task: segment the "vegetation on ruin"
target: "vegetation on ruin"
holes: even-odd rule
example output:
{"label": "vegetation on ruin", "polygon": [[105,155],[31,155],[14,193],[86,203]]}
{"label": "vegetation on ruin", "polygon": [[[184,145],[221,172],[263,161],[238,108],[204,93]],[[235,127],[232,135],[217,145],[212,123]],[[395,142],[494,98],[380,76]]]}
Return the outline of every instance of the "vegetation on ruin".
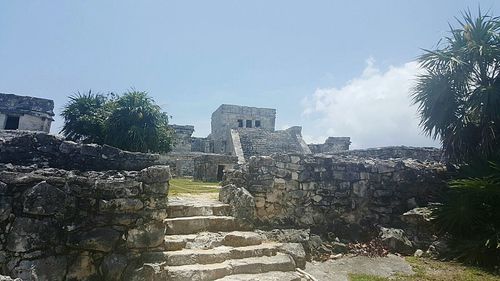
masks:
{"label": "vegetation on ruin", "polygon": [[106,144],[130,151],[145,152],[167,152],[171,150],[172,142],[172,134],[168,127],[168,117],[146,92],[136,91],[129,91],[120,96],[112,94],[108,95],[89,93],[78,93],[70,97],[61,114],[64,119],[64,125],[61,132],[67,139],[79,142],[88,143]]}
{"label": "vegetation on ruin", "polygon": [[480,13],[474,18],[468,10],[463,15],[463,19],[458,20],[459,28],[451,27],[450,36],[443,38],[437,50],[426,50],[419,60],[424,72],[418,79],[413,95],[414,102],[418,105],[422,127],[428,135],[441,140],[444,152],[450,162],[459,166],[458,178],[449,183],[449,191],[442,205],[434,209],[436,224],[443,232],[452,235],[450,257],[475,265],[496,266],[500,263],[500,164],[500,76],[500,18]]}
{"label": "vegetation on ruin", "polygon": [[348,278],[352,281],[387,281],[391,280],[396,281],[500,281],[500,276],[491,273],[479,268],[464,266],[455,262],[449,262],[423,258],[408,257],[406,259],[410,264],[415,272],[413,275],[399,275],[388,277],[389,278],[363,274],[350,274]]}

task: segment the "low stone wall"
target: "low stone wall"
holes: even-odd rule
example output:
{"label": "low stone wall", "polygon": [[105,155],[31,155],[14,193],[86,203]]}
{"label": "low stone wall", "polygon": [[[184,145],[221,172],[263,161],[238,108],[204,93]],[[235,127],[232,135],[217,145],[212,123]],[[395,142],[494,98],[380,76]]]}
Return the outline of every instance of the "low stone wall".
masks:
{"label": "low stone wall", "polygon": [[442,150],[437,148],[429,147],[418,147],[396,146],[385,147],[364,149],[343,151],[333,153],[337,155],[354,156],[366,158],[389,159],[413,159],[422,161],[435,162],[443,162],[445,161]]}
{"label": "low stone wall", "polygon": [[254,198],[256,210],[256,220],[261,223],[288,225],[299,227],[310,227],[334,232],[340,237],[348,236],[352,239],[357,239],[359,234],[376,225],[390,225],[397,226],[400,221],[399,216],[409,209],[425,205],[440,193],[445,176],[445,167],[439,163],[423,163],[412,159],[394,160],[368,159],[346,156],[324,155],[304,155],[276,154],[270,157],[251,157],[247,164],[227,174],[225,184],[233,184],[237,187],[244,187]]}
{"label": "low stone wall", "polygon": [[39,133],[23,131],[6,131],[0,130],[0,163],[10,163],[16,165],[30,165],[34,164],[40,167],[45,167],[60,168],[68,170],[74,169],[79,170],[103,171],[110,170],[139,170],[154,165],[159,165],[168,164],[161,160],[160,154],[152,154],[124,151],[117,148],[106,145],[86,144],[79,144],[71,141],[67,141],[63,138],[45,133]]}
{"label": "low stone wall", "polygon": [[7,275],[28,280],[123,280],[136,274],[136,269],[141,266],[141,254],[154,249],[161,251],[165,232],[163,221],[167,215],[166,211],[168,184],[170,174],[168,166],[153,166],[140,171],[77,172],[51,168],[39,169],[34,168],[0,164],[0,275]]}

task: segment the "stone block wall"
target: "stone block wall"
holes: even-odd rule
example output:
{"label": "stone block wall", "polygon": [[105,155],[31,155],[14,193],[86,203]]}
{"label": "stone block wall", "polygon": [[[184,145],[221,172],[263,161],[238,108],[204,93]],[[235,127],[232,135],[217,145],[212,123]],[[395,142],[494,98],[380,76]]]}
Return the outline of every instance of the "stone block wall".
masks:
{"label": "stone block wall", "polygon": [[50,168],[42,169],[0,163],[0,275],[7,275],[29,280],[132,280],[137,268],[141,267],[141,255],[152,250],[162,250],[165,228],[163,221],[167,215],[166,211],[168,184],[170,174],[168,166],[153,166],[140,171],[81,172]]}
{"label": "stone block wall", "polygon": [[446,176],[445,167],[439,163],[425,163],[411,159],[389,160],[359,158],[350,156],[283,154],[275,154],[270,157],[251,157],[249,161],[238,169],[228,173],[224,183],[246,188],[254,198],[256,210],[256,220],[261,223],[289,225],[300,227],[311,227],[334,232],[338,235],[352,238],[375,225],[397,225],[400,221],[399,216],[408,210],[418,206],[423,206],[434,200],[444,186],[443,180]]}
{"label": "stone block wall", "polygon": [[234,168],[237,163],[237,157],[228,155],[208,154],[206,155],[199,156],[194,159],[194,172],[193,176],[195,180],[210,182],[220,181],[222,180],[223,172],[226,170]]}
{"label": "stone block wall", "polygon": [[350,144],[351,144],[350,137],[328,137],[323,144],[310,144],[308,145],[312,153],[331,153],[345,151],[349,150]]}
{"label": "stone block wall", "polygon": [[363,149],[336,152],[335,154],[340,155],[347,155],[366,158],[392,159],[400,158],[405,159],[409,158],[414,159],[421,161],[440,162],[444,162],[443,152],[441,149],[432,147],[419,147],[397,146],[390,146],[386,147]]}
{"label": "stone block wall", "polygon": [[5,129],[6,123],[8,117],[14,118],[18,118],[17,129],[21,130],[38,131],[49,132],[51,123],[53,120],[54,113],[53,112],[54,104],[52,100],[26,96],[21,96],[10,94],[6,94],[0,93],[0,130]]}
{"label": "stone block wall", "polygon": [[162,165],[168,163],[158,154],[152,154],[124,151],[117,148],[106,145],[86,144],[79,144],[71,141],[67,141],[61,137],[39,132],[13,131],[0,131],[0,163],[11,163],[15,165],[36,165],[40,167],[47,167],[67,169],[100,171],[113,170],[139,170],[154,165]]}

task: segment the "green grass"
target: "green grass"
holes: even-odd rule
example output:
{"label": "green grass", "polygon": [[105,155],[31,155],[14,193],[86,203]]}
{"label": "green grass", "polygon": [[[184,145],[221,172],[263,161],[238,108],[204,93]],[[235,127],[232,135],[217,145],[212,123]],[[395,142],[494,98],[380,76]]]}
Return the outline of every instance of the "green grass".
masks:
{"label": "green grass", "polygon": [[398,275],[387,278],[362,274],[349,274],[349,279],[352,281],[387,281],[391,280],[402,281],[500,281],[500,276],[485,271],[478,268],[466,266],[455,262],[446,262],[423,258],[407,257],[406,259],[411,265],[416,274],[408,276],[406,275]]}
{"label": "green grass", "polygon": [[169,189],[169,195],[173,195],[185,193],[195,194],[206,193],[215,193],[219,192],[219,183],[194,181],[192,179],[180,178],[173,178],[175,179],[170,179],[169,184],[170,184]]}

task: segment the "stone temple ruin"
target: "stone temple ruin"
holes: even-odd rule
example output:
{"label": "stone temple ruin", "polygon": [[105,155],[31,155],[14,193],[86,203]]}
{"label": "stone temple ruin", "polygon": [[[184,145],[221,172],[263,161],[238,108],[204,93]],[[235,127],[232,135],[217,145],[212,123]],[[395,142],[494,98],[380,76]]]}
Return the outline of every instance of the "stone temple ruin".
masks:
{"label": "stone temple ruin", "polygon": [[[275,280],[292,281],[313,280],[302,270],[314,254],[330,250],[322,245],[320,237],[336,237],[335,251],[347,252],[347,243],[378,237],[390,251],[411,255],[417,249],[431,249],[436,238],[432,234],[425,208],[439,197],[448,174],[439,149],[399,147],[359,150],[348,150],[349,138],[330,138],[323,144],[304,145],[298,126],[278,132],[274,127],[275,110],[222,105],[214,114],[212,132],[207,138],[192,138],[193,126],[172,126],[177,132],[178,144],[174,152],[165,155],[129,152],[105,145],[75,143],[47,133],[22,130],[0,130],[0,280],[38,280],[108,280],[147,281],[162,280],[185,281]],[[205,180],[212,180],[224,177],[218,200],[168,197],[172,169],[179,175],[186,173]],[[272,141],[273,145],[266,145],[263,140]]]}
{"label": "stone temple ruin", "polygon": [[0,93],[0,129],[9,130],[20,130],[35,131],[50,132],[50,127],[53,120],[54,112],[53,113],[54,105],[52,100],[25,96],[21,96],[10,94],[6,94]]}
{"label": "stone temple ruin", "polygon": [[302,137],[300,126],[295,126],[285,130],[275,130],[276,116],[276,109],[262,108],[223,104],[213,112],[211,119],[211,134],[205,138],[192,137],[194,126],[186,125],[170,125],[176,136],[176,144],[173,150],[172,156],[175,160],[176,172],[182,176],[193,176],[197,179],[204,180],[221,180],[224,169],[231,168],[235,165],[245,163],[253,156],[266,156],[276,153],[293,153],[297,154],[330,153],[349,150],[350,137],[329,137],[324,144],[306,144]]}

